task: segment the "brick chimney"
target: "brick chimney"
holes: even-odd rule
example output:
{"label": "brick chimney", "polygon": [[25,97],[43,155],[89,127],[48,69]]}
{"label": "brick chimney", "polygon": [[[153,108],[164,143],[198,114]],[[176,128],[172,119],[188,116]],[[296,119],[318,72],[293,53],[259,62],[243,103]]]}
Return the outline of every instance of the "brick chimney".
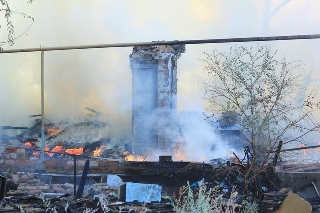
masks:
{"label": "brick chimney", "polygon": [[177,60],[184,51],[185,53],[185,45],[178,45],[141,46],[135,46],[130,57],[130,66],[132,73],[132,87],[133,106],[132,117],[132,129],[133,135],[132,150],[134,153],[144,155],[151,151],[157,150],[166,151],[170,146],[171,142],[169,133],[172,127],[172,116],[176,112],[177,104]]}

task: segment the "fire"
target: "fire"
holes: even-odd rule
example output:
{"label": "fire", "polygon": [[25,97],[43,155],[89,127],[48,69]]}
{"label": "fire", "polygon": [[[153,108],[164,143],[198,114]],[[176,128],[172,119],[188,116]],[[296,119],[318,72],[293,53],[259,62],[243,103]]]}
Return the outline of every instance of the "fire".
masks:
{"label": "fire", "polygon": [[125,161],[144,161],[145,159],[145,157],[138,155],[137,155],[132,154],[128,155],[124,157]]}
{"label": "fire", "polygon": [[24,144],[28,147],[30,148],[35,146],[35,144],[31,142],[25,142]]}
{"label": "fire", "polygon": [[67,149],[66,148],[65,152],[71,154],[80,155],[84,153],[84,148],[82,147],[79,148]]}
{"label": "fire", "polygon": [[[55,154],[52,153],[46,152],[45,153],[51,157]],[[45,147],[44,150],[45,151],[49,151],[49,147]]]}
{"label": "fire", "polygon": [[174,146],[173,150],[174,148],[174,156],[175,160],[184,161],[186,161],[186,157],[182,151],[181,148],[183,144],[184,143],[178,143]]}
{"label": "fire", "polygon": [[62,152],[63,150],[63,146],[56,146],[50,151],[55,152]]}
{"label": "fire", "polygon": [[40,156],[40,152],[38,151],[34,151],[31,153],[35,156]]}
{"label": "fire", "polygon": [[100,156],[100,155],[103,150],[105,146],[101,145],[103,146],[98,147],[100,148],[96,147],[97,148],[93,151],[93,155],[96,157]]}
{"label": "fire", "polygon": [[59,129],[52,128],[46,127],[46,133],[50,135],[51,136],[58,134],[61,130]]}

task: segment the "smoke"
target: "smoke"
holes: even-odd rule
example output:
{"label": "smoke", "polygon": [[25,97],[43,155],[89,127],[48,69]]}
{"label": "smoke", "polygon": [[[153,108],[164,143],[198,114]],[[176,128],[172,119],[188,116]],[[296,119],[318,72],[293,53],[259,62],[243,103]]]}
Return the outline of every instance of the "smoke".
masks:
{"label": "smoke", "polygon": [[[229,0],[221,1],[164,0],[160,1],[153,0],[121,1],[114,0],[89,2],[85,1],[65,0],[67,1],[36,1],[31,5],[17,1],[10,1],[13,10],[25,12],[36,20],[27,34],[18,39],[13,47],[5,46],[3,49],[59,46],[149,41],[244,37],[276,35],[315,34],[320,33],[320,19],[318,15],[319,1],[290,1],[268,19],[264,18],[268,1],[255,1],[237,2]],[[90,107],[104,114],[117,132],[131,135],[131,75],[128,56],[131,52],[131,48],[102,49],[45,52],[45,117],[55,122],[64,119],[71,119],[86,115],[85,107]],[[40,113],[40,53],[20,53],[11,55],[0,54],[0,125],[27,126],[32,122],[27,116]],[[214,49],[225,51],[235,44],[208,44],[206,45],[186,45],[186,51],[178,61],[178,111],[186,110],[190,106],[199,105],[204,109],[209,104],[203,100],[200,88],[194,76],[203,76],[200,60],[203,51],[210,52]],[[313,65],[313,71],[310,76],[312,86],[320,83],[315,79],[320,79],[319,39],[304,41],[281,41],[260,43],[260,45],[268,44],[275,50],[280,50],[286,57],[288,61],[300,60],[306,64],[306,71]],[[16,35],[20,35],[30,24],[29,20],[14,14],[12,20],[15,27]],[[220,140],[211,134],[204,138],[198,133],[204,142],[200,145],[210,147],[212,141]],[[1,39],[5,38],[6,30],[5,21],[1,12],[0,17],[1,26],[0,31]],[[269,8],[271,12],[282,2],[272,1]],[[191,127],[192,132],[187,134],[196,141],[197,135]],[[243,45],[252,46],[256,43],[248,43]],[[195,127],[203,125],[194,123]]]}
{"label": "smoke", "polygon": [[235,150],[229,145],[227,141],[222,139],[220,134],[216,133],[217,126],[212,125],[207,121],[205,116],[197,111],[182,111],[178,116],[179,121],[178,121],[180,129],[180,136],[177,140],[183,143],[180,148],[181,152],[187,160],[200,161],[208,161],[212,159],[225,158]]}

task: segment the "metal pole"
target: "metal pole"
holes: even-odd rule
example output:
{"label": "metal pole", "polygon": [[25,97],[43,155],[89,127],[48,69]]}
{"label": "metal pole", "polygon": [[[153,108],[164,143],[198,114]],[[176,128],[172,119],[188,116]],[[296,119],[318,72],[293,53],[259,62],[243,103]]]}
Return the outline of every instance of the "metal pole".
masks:
{"label": "metal pole", "polygon": [[[301,150],[306,149],[310,149],[319,148],[320,146],[320,145],[314,145],[316,146],[311,146],[296,148],[286,149],[280,150],[280,152],[291,151]],[[277,150],[275,151],[265,151],[268,153],[272,153],[279,152]]]}
{"label": "metal pole", "polygon": [[73,155],[74,161],[74,197],[76,200],[76,155],[75,154]]}
{"label": "metal pole", "polygon": [[54,47],[38,48],[18,49],[4,50],[0,51],[0,53],[8,53],[27,52],[46,51],[65,50],[86,49],[103,48],[122,47],[145,46],[166,45],[189,44],[197,44],[220,43],[243,42],[257,42],[283,40],[291,40],[318,39],[320,38],[320,34],[313,34],[309,35],[301,35],[281,36],[259,37],[236,38],[216,39],[212,39],[190,40],[185,40],[163,41],[145,42],[125,43],[103,44],[90,45],[68,46]]}
{"label": "metal pole", "polygon": [[44,51],[41,51],[41,138],[42,158],[42,162],[44,162],[44,145]]}

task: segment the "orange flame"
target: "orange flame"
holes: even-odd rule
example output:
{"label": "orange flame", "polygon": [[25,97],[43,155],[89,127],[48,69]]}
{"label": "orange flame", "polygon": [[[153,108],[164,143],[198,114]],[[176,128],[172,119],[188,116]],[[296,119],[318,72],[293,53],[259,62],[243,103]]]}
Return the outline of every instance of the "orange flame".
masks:
{"label": "orange flame", "polygon": [[124,157],[125,161],[144,161],[145,159],[145,157],[138,155],[137,155],[132,154],[128,155]]}
{"label": "orange flame", "polygon": [[182,161],[186,161],[186,157],[182,151],[181,148],[183,144],[184,143],[177,143],[174,147],[174,159],[177,160]]}
{"label": "orange flame", "polygon": [[105,146],[101,145],[103,146],[98,147],[100,148],[96,147],[97,148],[93,151],[93,155],[96,157],[100,156],[101,152],[103,151]]}
{"label": "orange flame", "polygon": [[40,156],[40,152],[38,151],[34,151],[31,153],[35,156]]}
{"label": "orange flame", "polygon": [[59,152],[63,151],[63,146],[56,146],[50,151],[55,152]]}
{"label": "orange flame", "polygon": [[80,155],[84,153],[84,148],[82,147],[79,148],[67,149],[66,148],[65,152],[71,154]]}
{"label": "orange flame", "polygon": [[[52,153],[46,152],[45,153],[51,157],[55,154]],[[45,151],[49,151],[49,147],[45,147],[44,150]]]}
{"label": "orange flame", "polygon": [[35,144],[31,142],[25,142],[24,144],[28,147],[30,148],[35,146]]}
{"label": "orange flame", "polygon": [[46,133],[50,135],[51,136],[58,134],[61,130],[60,129],[50,128],[46,127]]}

